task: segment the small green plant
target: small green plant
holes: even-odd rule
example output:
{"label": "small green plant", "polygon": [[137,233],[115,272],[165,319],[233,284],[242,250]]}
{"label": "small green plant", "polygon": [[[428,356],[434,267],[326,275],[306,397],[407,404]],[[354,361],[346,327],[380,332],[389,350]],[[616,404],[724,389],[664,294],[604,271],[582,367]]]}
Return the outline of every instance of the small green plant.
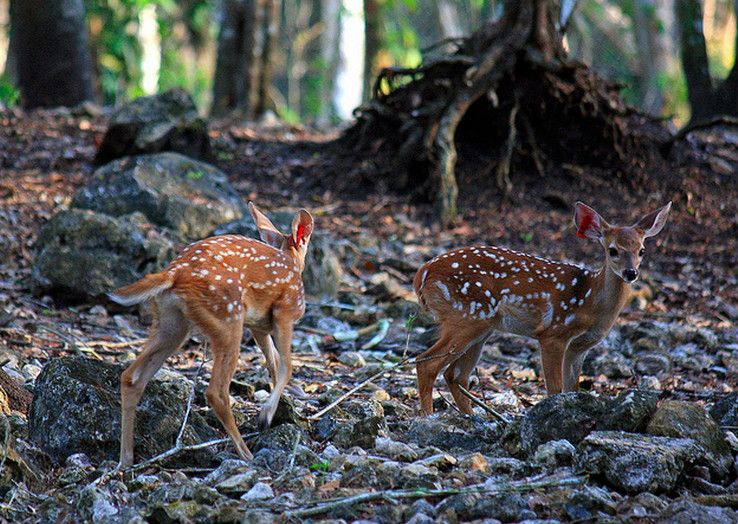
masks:
{"label": "small green plant", "polygon": [[533,234],[529,232],[527,233],[522,233],[520,234],[520,238],[526,243],[528,243],[532,241],[533,239]]}
{"label": "small green plant", "polygon": [[330,464],[328,460],[322,460],[324,461],[317,462],[310,465],[309,469],[313,471],[327,472]]}
{"label": "small green plant", "polygon": [[0,106],[4,106],[8,108],[14,107],[17,103],[20,96],[20,91],[10,82],[5,78],[0,78]]}
{"label": "small green plant", "polygon": [[192,180],[199,180],[203,178],[204,174],[202,171],[198,170],[191,170],[186,173],[186,177]]}

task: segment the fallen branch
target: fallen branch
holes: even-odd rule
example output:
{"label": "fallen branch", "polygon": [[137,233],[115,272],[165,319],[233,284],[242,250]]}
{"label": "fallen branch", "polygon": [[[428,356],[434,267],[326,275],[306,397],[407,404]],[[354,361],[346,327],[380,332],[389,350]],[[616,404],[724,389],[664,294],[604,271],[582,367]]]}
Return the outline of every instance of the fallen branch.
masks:
{"label": "fallen branch", "polygon": [[398,499],[412,499],[463,494],[496,494],[501,493],[531,491],[543,488],[575,486],[584,483],[584,477],[557,477],[534,481],[520,481],[487,486],[483,484],[464,488],[387,490],[361,494],[333,499],[312,507],[285,512],[286,518],[300,518],[318,515],[343,507],[370,501],[381,500],[391,502]]}
{"label": "fallen branch", "polygon": [[463,395],[467,397],[471,402],[484,410],[496,418],[505,423],[509,423],[511,421],[506,417],[492,408],[488,406],[469,392],[467,389],[462,386],[457,384],[457,386]]}
{"label": "fallen branch", "polygon": [[313,421],[318,420],[325,414],[333,409],[346,399],[358,391],[366,385],[382,375],[399,367],[408,363],[411,359],[410,357],[406,357],[395,364],[372,375],[354,387],[314,415],[307,417],[307,420]]}

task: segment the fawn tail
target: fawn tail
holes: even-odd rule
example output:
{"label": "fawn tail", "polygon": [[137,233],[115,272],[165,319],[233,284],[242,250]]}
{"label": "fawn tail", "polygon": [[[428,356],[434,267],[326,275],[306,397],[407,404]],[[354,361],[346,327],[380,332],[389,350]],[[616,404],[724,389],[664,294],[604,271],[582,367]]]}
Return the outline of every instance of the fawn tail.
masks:
{"label": "fawn tail", "polygon": [[128,306],[141,303],[162,293],[172,287],[174,283],[174,278],[167,272],[148,274],[139,281],[119,289],[111,293],[108,293],[108,297],[115,302],[124,306]]}

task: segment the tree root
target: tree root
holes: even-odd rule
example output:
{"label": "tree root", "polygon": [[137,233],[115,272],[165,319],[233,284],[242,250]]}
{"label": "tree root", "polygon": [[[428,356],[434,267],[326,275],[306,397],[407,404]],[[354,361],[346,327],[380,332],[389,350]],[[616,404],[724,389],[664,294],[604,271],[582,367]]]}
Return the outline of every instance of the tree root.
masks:
{"label": "tree root", "polygon": [[[556,28],[556,2],[549,0],[517,0],[505,2],[505,11],[501,19],[486,24],[469,37],[440,43],[433,55],[416,68],[386,68],[378,75],[373,88],[374,99],[356,110],[357,124],[343,136],[353,143],[353,153],[371,155],[374,164],[387,163],[379,172],[390,173],[404,186],[423,192],[430,184],[442,224],[448,225],[456,218],[459,189],[456,174],[459,153],[456,142],[482,136],[478,144],[498,144],[494,181],[505,195],[512,187],[512,158],[516,151],[530,158],[540,176],[545,176],[547,165],[569,163],[611,168],[625,173],[633,163],[661,154],[654,145],[654,133],[668,134],[651,119],[625,106],[618,94],[619,87],[600,79],[582,64],[566,61],[561,38]],[[506,112],[511,105],[515,107],[513,116]],[[507,134],[500,131],[507,125]]]}

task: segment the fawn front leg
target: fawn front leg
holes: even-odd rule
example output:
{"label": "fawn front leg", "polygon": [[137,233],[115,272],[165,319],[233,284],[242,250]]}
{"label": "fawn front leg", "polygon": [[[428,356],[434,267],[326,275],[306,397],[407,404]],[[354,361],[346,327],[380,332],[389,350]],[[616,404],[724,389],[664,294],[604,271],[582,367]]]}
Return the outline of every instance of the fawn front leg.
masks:
{"label": "fawn front leg", "polygon": [[602,337],[596,334],[591,334],[586,332],[572,339],[565,350],[562,363],[563,383],[563,391],[567,392],[579,390],[579,378],[581,374],[581,369],[588,350],[598,343]]}
{"label": "fawn front leg", "polygon": [[293,324],[291,320],[279,320],[275,311],[275,330],[274,332],[278,355],[276,366],[276,377],[274,383],[274,387],[270,396],[260,412],[259,419],[259,426],[263,430],[269,427],[276,412],[282,394],[292,374],[291,349],[293,329]]}
{"label": "fawn front leg", "polygon": [[266,363],[270,376],[273,388],[275,386],[277,378],[277,368],[280,358],[277,352],[272,338],[270,334],[266,332],[252,329],[252,334],[257,345],[265,356]]}

